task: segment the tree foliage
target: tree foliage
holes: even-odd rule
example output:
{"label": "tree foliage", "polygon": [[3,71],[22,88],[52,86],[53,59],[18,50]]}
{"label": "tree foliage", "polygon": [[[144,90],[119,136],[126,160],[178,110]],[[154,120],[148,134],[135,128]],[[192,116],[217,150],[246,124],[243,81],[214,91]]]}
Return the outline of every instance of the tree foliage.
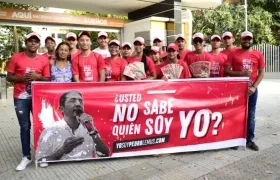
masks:
{"label": "tree foliage", "polygon": [[[226,31],[230,31],[235,34],[237,43],[239,42],[239,38],[241,33],[245,30],[245,14],[244,7],[239,4],[235,4],[223,3],[222,5],[214,9],[208,9],[197,11],[193,13],[194,18],[193,19],[193,32],[201,32],[205,34],[209,39],[211,35],[216,34],[222,35],[221,34]],[[272,14],[257,6],[248,10],[248,30],[254,34],[255,44],[264,43],[270,43],[275,44],[275,39],[271,30],[272,20]]]}

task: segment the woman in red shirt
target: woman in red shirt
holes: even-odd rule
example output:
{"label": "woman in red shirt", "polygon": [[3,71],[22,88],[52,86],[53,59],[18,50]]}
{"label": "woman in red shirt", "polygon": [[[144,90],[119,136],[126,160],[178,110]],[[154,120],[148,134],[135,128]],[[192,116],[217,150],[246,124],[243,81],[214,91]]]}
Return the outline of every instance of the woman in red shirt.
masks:
{"label": "woman in red shirt", "polygon": [[117,40],[111,40],[109,43],[109,51],[111,55],[111,57],[109,57],[105,58],[105,81],[121,81],[124,70],[126,65],[127,65],[127,61],[119,56],[120,54],[120,42]]}
{"label": "woman in red shirt", "polygon": [[[165,62],[163,67],[162,68],[162,73],[161,71],[164,80],[173,79],[182,79],[191,78],[191,75],[188,67],[186,63],[182,60],[180,60],[179,55],[179,50],[178,46],[174,43],[170,43],[167,48],[168,56],[168,61]],[[164,68],[167,66],[170,66],[170,64],[177,64],[181,66],[182,70],[178,77],[176,77],[177,74],[179,70],[178,71],[178,67],[169,68],[168,71],[165,72]]]}
{"label": "woman in red shirt", "polygon": [[130,43],[128,42],[124,42],[122,45],[122,50],[121,55],[122,53],[122,58],[127,60],[131,55],[132,51],[132,47]]}
{"label": "woman in red shirt", "polygon": [[[143,51],[145,47],[145,42],[144,38],[140,37],[138,37],[133,41],[135,51],[135,55],[130,57],[127,59],[128,63],[141,62],[144,64],[144,65],[146,76],[145,80],[146,79],[153,80],[157,78],[156,73],[156,69],[153,60],[149,57],[146,56]],[[130,79],[126,76],[123,76],[123,80],[125,80]]]}
{"label": "woman in red shirt", "polygon": [[150,53],[150,57],[151,57],[155,65],[157,77],[157,79],[161,79],[162,77],[161,68],[165,65],[162,61],[161,53],[160,52],[160,48],[157,46],[152,46]]}

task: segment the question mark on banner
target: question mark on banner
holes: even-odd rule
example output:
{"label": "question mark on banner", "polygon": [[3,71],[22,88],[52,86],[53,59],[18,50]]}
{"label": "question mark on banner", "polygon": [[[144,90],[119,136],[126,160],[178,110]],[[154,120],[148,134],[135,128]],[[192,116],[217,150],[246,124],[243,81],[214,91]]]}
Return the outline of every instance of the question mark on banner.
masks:
{"label": "question mark on banner", "polygon": [[213,127],[212,134],[213,135],[218,135],[218,128],[222,120],[222,114],[219,112],[214,112],[212,115],[212,120],[216,121]]}

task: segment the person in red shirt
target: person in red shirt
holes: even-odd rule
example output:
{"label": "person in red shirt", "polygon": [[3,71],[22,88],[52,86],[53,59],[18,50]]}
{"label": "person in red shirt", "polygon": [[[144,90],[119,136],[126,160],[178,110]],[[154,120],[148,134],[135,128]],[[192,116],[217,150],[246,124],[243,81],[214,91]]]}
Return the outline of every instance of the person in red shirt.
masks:
{"label": "person in red shirt", "polygon": [[221,39],[222,38],[218,35],[213,35],[211,38],[211,45],[212,49],[209,53],[213,56],[212,61],[211,75],[209,76],[214,77],[223,77],[224,75],[224,66],[227,59],[227,55],[220,53]]}
{"label": "person in red shirt", "polygon": [[106,81],[121,81],[123,74],[125,68],[128,63],[127,62],[127,61],[119,56],[120,52],[120,42],[117,40],[111,40],[109,43],[109,50],[111,57],[109,57],[105,58],[105,77]]}
{"label": "person in red shirt", "polygon": [[[134,41],[134,47],[136,55],[132,56],[127,59],[128,63],[139,62],[143,62],[144,64],[145,69],[146,73],[146,79],[152,80],[156,79],[157,75],[156,76],[156,71],[155,66],[153,60],[149,57],[146,56],[143,51],[145,47],[145,42],[144,38],[140,37],[136,37]],[[128,78],[125,76],[123,76],[124,79],[122,80],[126,80]]]}
{"label": "person in red shirt", "polygon": [[126,60],[131,56],[132,52],[132,47],[131,43],[127,42],[124,42],[122,45],[122,51],[121,49],[122,58],[126,59]]}
{"label": "person in red shirt", "polygon": [[71,58],[70,60],[72,61],[72,59],[73,59],[81,53],[82,52],[78,49],[77,48],[77,38],[76,34],[72,32],[68,32],[66,35],[66,37],[65,41],[69,44],[70,48]]}
{"label": "person in red shirt", "polygon": [[197,78],[201,78],[210,77],[210,72],[212,60],[212,55],[205,51],[204,52],[204,48],[205,42],[204,37],[202,33],[195,33],[192,38],[192,42],[195,49],[195,50],[190,52],[186,54],[184,60],[187,64],[189,67],[192,77]]}
{"label": "person in red shirt", "polygon": [[151,51],[150,55],[151,54],[150,58],[151,57],[155,65],[157,77],[157,79],[161,79],[162,78],[161,71],[161,67],[163,67],[164,63],[163,64],[162,59],[160,53],[160,48],[157,46],[152,46]]}
{"label": "person in red shirt", "polygon": [[11,58],[8,67],[7,81],[14,83],[14,95],[13,93],[14,100],[14,104],[16,113],[19,123],[23,157],[20,163],[16,168],[17,171],[23,170],[31,163],[30,142],[30,129],[31,127],[30,114],[32,111],[32,106],[31,81],[49,81],[50,77],[49,63],[47,57],[37,54],[37,51],[40,47],[40,35],[34,32],[27,35],[25,42],[26,47],[26,51],[14,54]]}
{"label": "person in red shirt", "polygon": [[251,49],[251,47],[253,44],[253,34],[248,31],[244,31],[241,35],[241,49],[234,50],[236,51],[230,54],[226,63],[225,70],[228,75],[238,77],[249,77],[250,80],[248,89],[247,96],[249,96],[248,107],[247,130],[247,147],[253,150],[258,151],[259,149],[257,145],[253,141],[254,137],[255,123],[255,118],[256,106],[258,95],[258,90],[257,88],[264,76],[265,61],[263,55],[260,51]]}
{"label": "person in red shirt", "polygon": [[83,31],[79,34],[78,38],[78,42],[81,49],[81,53],[72,60],[72,70],[75,83],[76,82],[104,82],[105,80],[105,65],[104,60],[100,54],[91,51],[91,40],[90,33],[87,31]]}
{"label": "person in red shirt", "polygon": [[48,52],[43,54],[43,56],[44,56],[49,59],[51,65],[52,64],[53,64],[54,59],[55,61],[55,51],[56,43],[54,38],[50,36],[48,36],[47,38],[46,36],[45,43],[45,47],[46,47]]}
{"label": "person in red shirt", "polygon": [[162,46],[163,48],[163,42],[161,38],[157,37],[155,37],[153,41],[153,46],[155,46],[159,47],[160,51],[160,56],[161,54],[162,61],[166,60],[168,54],[166,53],[168,52],[163,51]]}
{"label": "person in red shirt", "polygon": [[[179,77],[179,79],[182,79],[191,78],[191,75],[189,69],[187,65],[184,61],[179,59],[179,50],[178,46],[174,43],[170,43],[167,48],[168,56],[168,61],[164,62],[163,69],[165,65],[172,64],[178,64],[183,67],[183,69]],[[161,71],[163,79],[166,80],[171,79],[171,77],[167,75],[164,75]]]}
{"label": "person in red shirt", "polygon": [[191,52],[187,49],[185,49],[185,46],[186,42],[183,34],[179,34],[178,36],[177,34],[175,41],[175,45],[176,43],[179,49],[179,55],[181,60],[184,60],[185,55],[189,52]]}
{"label": "person in red shirt", "polygon": [[233,45],[233,44],[235,41],[235,39],[232,33],[230,32],[225,32],[225,34],[224,32],[222,36],[223,44],[225,49],[220,52],[223,53],[227,55],[228,57],[229,55],[229,54],[237,49],[241,49],[240,48]]}

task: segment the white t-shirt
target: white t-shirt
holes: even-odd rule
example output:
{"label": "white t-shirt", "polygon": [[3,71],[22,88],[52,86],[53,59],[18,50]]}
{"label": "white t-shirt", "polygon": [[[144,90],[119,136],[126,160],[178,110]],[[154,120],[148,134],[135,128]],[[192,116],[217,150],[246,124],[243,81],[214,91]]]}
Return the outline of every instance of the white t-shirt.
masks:
{"label": "white t-shirt", "polygon": [[100,54],[104,59],[108,57],[111,57],[110,53],[108,49],[100,49],[99,47],[93,50],[93,51]]}

